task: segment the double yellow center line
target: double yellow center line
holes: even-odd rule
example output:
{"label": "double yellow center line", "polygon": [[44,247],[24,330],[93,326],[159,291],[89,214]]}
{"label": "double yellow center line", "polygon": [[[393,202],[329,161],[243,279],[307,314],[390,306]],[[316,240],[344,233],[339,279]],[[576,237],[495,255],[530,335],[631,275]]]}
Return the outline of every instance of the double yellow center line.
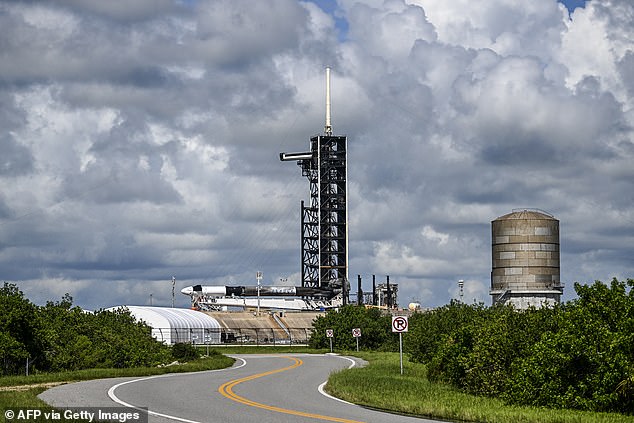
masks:
{"label": "double yellow center line", "polygon": [[256,374],[227,382],[220,386],[218,390],[220,394],[232,400],[242,404],[267,410],[281,413],[299,416],[329,421],[344,423],[362,423],[357,421],[346,419],[322,415],[293,410],[283,408],[264,404],[253,401],[236,394],[233,390],[234,387],[241,383],[253,380],[270,375],[294,369],[302,365],[303,360],[293,357],[283,357],[293,362],[293,364],[287,367]]}

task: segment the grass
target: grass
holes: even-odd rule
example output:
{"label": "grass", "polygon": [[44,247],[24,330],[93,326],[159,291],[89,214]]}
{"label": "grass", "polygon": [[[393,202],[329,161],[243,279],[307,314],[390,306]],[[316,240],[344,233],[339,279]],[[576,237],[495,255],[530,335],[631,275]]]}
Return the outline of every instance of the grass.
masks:
{"label": "grass", "polygon": [[370,364],[363,368],[355,368],[341,371],[332,375],[329,379],[326,389],[330,394],[348,401],[368,407],[398,413],[407,414],[436,419],[493,423],[634,423],[634,417],[613,413],[597,413],[572,410],[556,410],[543,408],[510,406],[497,399],[476,396],[463,393],[446,385],[429,382],[426,376],[426,366],[404,360],[404,375],[400,375],[399,355],[395,353],[355,353],[350,354],[367,360]]}
{"label": "grass", "polygon": [[28,376],[8,376],[0,377],[0,387],[41,384],[46,383],[79,381],[104,378],[157,375],[168,373],[191,372],[207,370],[212,370],[231,366],[235,360],[220,354],[210,355],[210,356],[179,365],[162,367],[145,367],[114,369],[91,369],[49,373],[39,373]]}

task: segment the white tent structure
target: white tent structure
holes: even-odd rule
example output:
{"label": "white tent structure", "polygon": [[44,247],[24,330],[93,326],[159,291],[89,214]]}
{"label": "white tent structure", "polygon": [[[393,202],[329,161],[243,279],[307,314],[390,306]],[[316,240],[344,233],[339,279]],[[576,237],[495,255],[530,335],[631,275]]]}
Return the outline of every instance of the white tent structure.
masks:
{"label": "white tent structure", "polygon": [[152,336],[158,340],[171,345],[177,343],[208,344],[219,344],[221,341],[221,327],[218,321],[212,317],[206,314],[195,310],[178,308],[157,307],[143,306],[122,306],[109,308],[112,310],[123,308],[128,310],[137,321],[142,321],[152,328]]}

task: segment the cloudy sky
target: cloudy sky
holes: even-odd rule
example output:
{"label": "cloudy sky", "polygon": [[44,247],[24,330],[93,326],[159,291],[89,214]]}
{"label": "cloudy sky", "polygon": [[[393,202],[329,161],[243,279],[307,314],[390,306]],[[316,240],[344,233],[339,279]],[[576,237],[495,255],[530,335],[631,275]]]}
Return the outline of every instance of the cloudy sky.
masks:
{"label": "cloudy sky", "polygon": [[309,150],[309,137],[324,130],[324,67],[332,67],[332,108],[334,133],[348,135],[350,274],[354,287],[359,273],[368,289],[373,274],[399,284],[401,305],[417,299],[425,306],[437,306],[457,297],[457,279],[465,279],[465,300],[490,302],[491,221],[518,208],[541,208],[561,220],[561,280],[567,285],[565,299],[574,298],[572,283],[634,277],[634,9],[632,0],[597,0],[568,2],[570,9],[555,0],[420,0],[324,1],[62,0],[55,1],[0,2],[0,280],[16,283],[32,301],[41,304],[70,292],[79,306],[97,308],[121,304],[171,305],[171,277],[177,277],[177,305],[189,305],[178,289],[191,284],[255,284],[255,271],[263,271],[265,284],[300,284],[300,201],[309,199],[309,185],[296,164],[279,162],[278,152]]}

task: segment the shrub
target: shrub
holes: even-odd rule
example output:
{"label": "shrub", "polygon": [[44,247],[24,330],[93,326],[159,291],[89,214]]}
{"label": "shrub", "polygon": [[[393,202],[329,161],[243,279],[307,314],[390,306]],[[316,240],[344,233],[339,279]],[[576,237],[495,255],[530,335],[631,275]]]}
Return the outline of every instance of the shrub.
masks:
{"label": "shrub", "polygon": [[15,374],[24,372],[25,360],[29,357],[31,373],[40,370],[49,371],[76,370],[99,367],[113,367],[118,368],[140,366],[151,366],[168,361],[170,351],[168,347],[156,341],[151,335],[151,329],[144,323],[136,322],[133,316],[126,310],[85,312],[78,307],[72,307],[72,297],[65,295],[60,302],[48,302],[44,307],[38,307],[27,300],[15,285],[5,283],[0,291],[0,361],[3,365],[0,374]]}
{"label": "shrub", "polygon": [[446,382],[464,391],[476,394],[503,398],[509,403],[597,411],[634,413],[634,281],[620,282],[615,278],[609,286],[598,281],[590,286],[574,284],[579,298],[558,307],[517,311],[509,307],[489,307],[467,306],[453,303],[429,313],[422,313],[410,319],[410,340],[408,346],[414,360],[427,363],[430,380]]}
{"label": "shrub", "polygon": [[177,343],[172,346],[172,357],[177,360],[184,361],[195,359],[199,357],[199,353],[196,347],[188,343]]}
{"label": "shrub", "polygon": [[398,338],[391,333],[391,317],[387,314],[383,314],[381,310],[374,308],[369,308],[353,305],[348,305],[336,310],[330,310],[323,316],[318,316],[313,325],[313,330],[309,342],[311,348],[329,348],[330,342],[326,336],[326,329],[334,330],[333,348],[340,350],[351,350],[356,349],[356,341],[352,334],[352,329],[357,328],[361,329],[361,335],[359,342],[359,349],[386,350],[394,351],[398,349]]}

